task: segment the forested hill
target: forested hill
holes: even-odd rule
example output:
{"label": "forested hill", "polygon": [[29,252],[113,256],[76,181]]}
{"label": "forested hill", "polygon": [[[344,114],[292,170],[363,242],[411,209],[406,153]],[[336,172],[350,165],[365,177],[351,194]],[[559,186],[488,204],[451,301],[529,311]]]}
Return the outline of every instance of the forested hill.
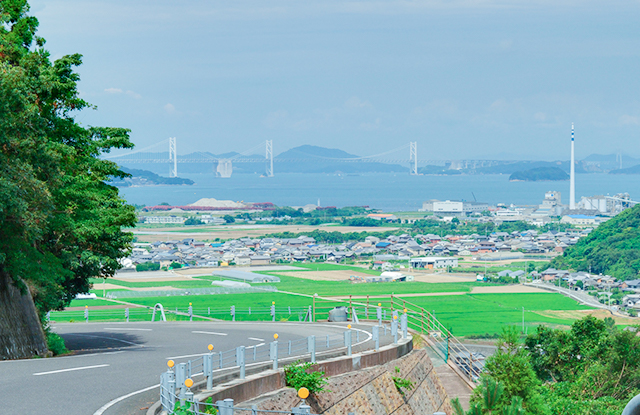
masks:
{"label": "forested hill", "polygon": [[403,166],[376,162],[360,161],[362,162],[346,162],[343,160],[352,159],[357,159],[360,157],[338,149],[332,149],[309,145],[303,145],[286,151],[276,156],[274,160],[277,164],[277,168],[278,172],[291,173],[332,173],[339,172],[346,173],[391,172],[407,172],[408,168]]}
{"label": "forested hill", "polygon": [[570,176],[561,169],[557,167],[539,167],[528,170],[515,172],[510,176],[509,181],[549,181],[568,180]]}
{"label": "forested hill", "polygon": [[600,273],[610,275],[619,279],[636,279],[640,270],[640,204],[633,208],[628,209],[602,224],[587,236],[580,239],[576,245],[567,249],[563,255],[556,258],[550,263],[552,267],[560,269],[572,269],[580,271],[590,271],[596,274]]}

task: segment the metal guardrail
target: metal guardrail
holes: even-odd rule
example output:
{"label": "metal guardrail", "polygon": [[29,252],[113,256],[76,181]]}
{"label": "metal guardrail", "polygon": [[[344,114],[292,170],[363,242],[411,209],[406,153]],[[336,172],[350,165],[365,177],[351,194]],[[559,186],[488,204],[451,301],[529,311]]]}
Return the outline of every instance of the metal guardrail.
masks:
{"label": "metal guardrail", "polygon": [[[206,382],[206,390],[212,390],[214,373],[224,369],[236,371],[240,379],[245,379],[247,364],[272,362],[272,369],[277,369],[283,359],[298,358],[308,358],[312,363],[316,363],[316,354],[320,352],[334,351],[345,349],[346,356],[351,356],[353,347],[364,343],[370,339],[374,341],[374,350],[379,350],[382,331],[386,335],[388,329],[394,337],[394,344],[398,343],[399,331],[403,338],[408,338],[408,328],[406,314],[399,317],[396,313],[390,325],[373,326],[371,336],[365,331],[361,329],[351,329],[350,324],[343,333],[318,337],[314,335],[304,338],[287,341],[278,341],[278,335],[274,333],[274,341],[267,343],[248,347],[242,346],[227,351],[213,352],[213,345],[208,346],[209,352],[193,359],[177,363],[172,360],[167,361],[168,370],[161,375],[160,400],[162,407],[167,413],[172,414],[177,402],[183,404],[188,400],[190,389],[193,384],[193,378],[202,377]],[[192,408],[199,408],[204,403],[191,400]],[[367,333],[367,339],[360,341],[360,332]],[[284,412],[288,413],[302,413],[307,414],[311,412]],[[217,405],[224,401],[217,401]]]}

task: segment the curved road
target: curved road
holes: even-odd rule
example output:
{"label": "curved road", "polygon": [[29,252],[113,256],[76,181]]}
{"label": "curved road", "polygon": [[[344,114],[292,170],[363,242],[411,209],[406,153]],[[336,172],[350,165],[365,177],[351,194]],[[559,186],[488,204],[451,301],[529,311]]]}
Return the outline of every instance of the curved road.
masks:
{"label": "curved road", "polygon": [[[215,345],[215,351],[226,351],[242,345],[251,346],[271,341],[274,333],[279,333],[279,341],[297,340],[311,335],[322,336],[339,334],[344,331],[346,323],[314,323],[226,322],[165,322],[113,323],[77,323],[55,324],[53,329],[65,339],[68,348],[74,351],[75,355],[46,359],[35,359],[0,362],[0,387],[3,397],[1,413],[63,415],[86,415],[145,414],[148,407],[158,399],[158,386],[160,373],[166,370],[166,361],[171,358],[185,362],[189,355],[198,355],[207,352],[207,344]],[[144,389],[148,389],[107,407],[111,401]]]}

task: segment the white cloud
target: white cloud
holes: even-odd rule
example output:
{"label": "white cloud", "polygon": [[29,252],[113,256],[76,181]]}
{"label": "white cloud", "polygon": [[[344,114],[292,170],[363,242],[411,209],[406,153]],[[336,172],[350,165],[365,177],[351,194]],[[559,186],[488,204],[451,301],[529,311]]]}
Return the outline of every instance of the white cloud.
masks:
{"label": "white cloud", "polygon": [[640,117],[636,116],[632,116],[625,114],[626,115],[622,115],[619,119],[620,124],[627,125],[640,125]]}
{"label": "white cloud", "polygon": [[369,101],[363,100],[355,96],[349,98],[344,104],[345,109],[346,108],[354,109],[361,108],[373,108],[372,104]]}
{"label": "white cloud", "polygon": [[171,114],[175,113],[175,106],[170,103],[167,103],[163,108],[167,113]]}
{"label": "white cloud", "polygon": [[135,99],[139,99],[143,97],[139,94],[133,91],[129,90],[127,90],[126,93],[128,95],[134,98]]}
{"label": "white cloud", "polygon": [[111,94],[125,94],[135,99],[139,99],[143,97],[139,94],[133,91],[129,90],[123,91],[123,90],[119,88],[115,88],[111,87],[113,88],[108,88],[104,90],[106,93]]}

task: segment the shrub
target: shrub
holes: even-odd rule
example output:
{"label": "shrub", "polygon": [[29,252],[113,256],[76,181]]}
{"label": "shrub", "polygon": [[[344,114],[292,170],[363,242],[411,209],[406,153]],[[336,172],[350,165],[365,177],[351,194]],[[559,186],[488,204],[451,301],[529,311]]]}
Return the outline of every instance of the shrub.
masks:
{"label": "shrub", "polygon": [[69,352],[65,345],[63,338],[57,334],[52,332],[47,332],[46,335],[48,349],[52,352],[54,356],[65,354]]}
{"label": "shrub", "polygon": [[295,389],[298,390],[303,387],[307,388],[310,393],[317,393],[324,392],[328,381],[324,378],[325,372],[323,371],[314,371],[308,374],[307,370],[317,365],[309,362],[302,362],[298,360],[284,367],[285,379],[286,385]]}
{"label": "shrub", "polygon": [[[399,393],[403,396],[405,396],[405,394],[404,390],[412,390],[414,387],[414,382],[408,379],[400,377],[401,376],[392,376],[395,386]],[[400,371],[399,367],[395,367],[395,371],[397,375],[401,372]]]}

